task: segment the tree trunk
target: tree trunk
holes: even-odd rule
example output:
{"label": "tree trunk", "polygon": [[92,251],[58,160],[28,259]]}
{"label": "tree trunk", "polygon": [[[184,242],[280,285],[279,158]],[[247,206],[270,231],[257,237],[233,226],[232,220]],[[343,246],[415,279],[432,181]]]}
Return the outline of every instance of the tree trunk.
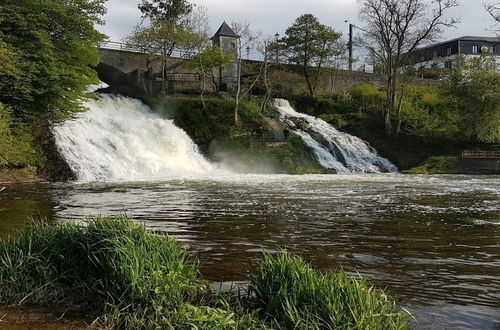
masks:
{"label": "tree trunk", "polygon": [[240,54],[237,63],[237,86],[236,99],[235,97],[236,104],[234,110],[234,124],[238,126],[239,120],[238,116],[240,99],[241,89],[241,56]]}
{"label": "tree trunk", "polygon": [[404,90],[402,87],[401,93],[400,100],[399,98],[398,113],[398,120],[395,134],[398,135],[400,134],[401,130],[401,122],[402,120],[401,115],[403,103],[404,97]]}

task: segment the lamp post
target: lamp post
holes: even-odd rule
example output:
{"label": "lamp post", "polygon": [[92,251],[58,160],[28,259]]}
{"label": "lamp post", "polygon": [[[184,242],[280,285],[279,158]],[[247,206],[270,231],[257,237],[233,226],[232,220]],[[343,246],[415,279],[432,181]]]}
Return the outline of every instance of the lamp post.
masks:
{"label": "lamp post", "polygon": [[[352,71],[353,63],[353,31],[354,25],[350,23],[349,26],[349,39],[348,43],[349,59],[349,71]],[[345,23],[349,22],[350,21],[346,20]]]}

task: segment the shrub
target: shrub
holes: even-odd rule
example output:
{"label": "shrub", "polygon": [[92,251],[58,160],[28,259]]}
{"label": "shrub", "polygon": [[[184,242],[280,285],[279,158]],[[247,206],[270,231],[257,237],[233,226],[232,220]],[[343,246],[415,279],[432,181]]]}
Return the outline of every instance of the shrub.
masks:
{"label": "shrub", "polygon": [[374,112],[382,112],[383,108],[386,101],[386,97],[385,93],[374,86],[370,84],[361,84],[355,86],[350,89],[350,93],[352,97],[354,107],[361,112],[373,111]]}
{"label": "shrub", "polygon": [[394,303],[383,293],[367,286],[364,281],[354,279],[341,270],[323,275],[316,273],[302,258],[289,256],[285,251],[275,256],[265,255],[262,261],[251,275],[250,291],[255,294],[258,306],[267,319],[276,324],[278,328],[295,329],[348,329],[352,328],[361,329],[399,329],[408,327],[408,316],[400,312]]}

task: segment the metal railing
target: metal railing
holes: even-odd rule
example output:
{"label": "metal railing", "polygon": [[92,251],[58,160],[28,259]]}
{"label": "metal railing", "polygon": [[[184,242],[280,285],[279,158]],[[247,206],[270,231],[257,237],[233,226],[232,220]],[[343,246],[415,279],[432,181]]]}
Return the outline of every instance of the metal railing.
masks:
{"label": "metal railing", "polygon": [[491,151],[471,150],[463,150],[461,153],[461,158],[472,159],[496,159],[496,158],[500,159],[500,151]]}
{"label": "metal railing", "polygon": [[[100,46],[101,49],[114,50],[137,53],[140,54],[151,54],[152,52],[148,49],[138,44],[127,43],[112,41],[103,41]],[[179,49],[174,49],[170,55],[170,57],[179,58],[191,58],[197,54],[196,52]],[[153,54],[157,55],[161,55],[161,52],[153,52]]]}

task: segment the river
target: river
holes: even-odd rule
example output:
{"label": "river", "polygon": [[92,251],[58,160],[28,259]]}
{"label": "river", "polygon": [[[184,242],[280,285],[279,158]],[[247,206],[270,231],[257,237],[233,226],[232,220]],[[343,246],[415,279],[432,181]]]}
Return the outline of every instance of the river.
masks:
{"label": "river", "polygon": [[224,176],[201,179],[173,179],[160,182],[70,183],[8,186],[0,195],[0,238],[24,226],[28,217],[44,217],[50,221],[60,221],[64,219],[80,219],[90,215],[114,215],[125,214],[146,223],[152,230],[170,233],[189,246],[201,263],[203,276],[210,281],[244,281],[253,261],[264,251],[275,251],[282,248],[301,254],[318,269],[324,271],[342,267],[354,275],[361,275],[379,288],[384,288],[396,298],[399,303],[416,315],[417,328],[441,328],[498,329],[500,325],[500,176],[419,176],[395,174],[373,174],[369,175],[246,175]]}

